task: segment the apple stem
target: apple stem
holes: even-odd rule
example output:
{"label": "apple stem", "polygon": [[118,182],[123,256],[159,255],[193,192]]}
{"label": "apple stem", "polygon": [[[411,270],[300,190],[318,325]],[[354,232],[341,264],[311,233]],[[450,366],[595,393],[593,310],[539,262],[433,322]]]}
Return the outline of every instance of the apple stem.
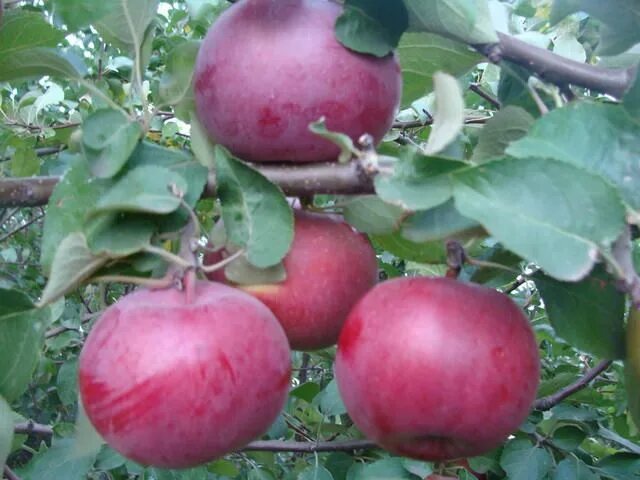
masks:
{"label": "apple stem", "polygon": [[228,257],[214,264],[206,266],[202,265],[199,267],[202,272],[207,273],[211,273],[220,269],[224,267],[246,253],[245,249],[241,249]]}
{"label": "apple stem", "polygon": [[194,269],[190,269],[185,272],[183,279],[183,288],[186,296],[186,300],[187,304],[191,304],[195,296],[196,276],[196,272]]}

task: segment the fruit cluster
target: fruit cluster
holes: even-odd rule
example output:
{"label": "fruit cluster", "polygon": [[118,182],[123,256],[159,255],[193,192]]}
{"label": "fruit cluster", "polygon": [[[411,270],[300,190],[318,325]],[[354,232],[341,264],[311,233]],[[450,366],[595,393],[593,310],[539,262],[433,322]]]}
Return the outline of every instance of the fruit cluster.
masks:
{"label": "fruit cluster", "polygon": [[[200,464],[241,448],[265,432],[283,408],[290,384],[290,349],[313,350],[338,344],[335,368],[339,388],[351,418],[364,434],[392,452],[421,459],[440,460],[477,455],[498,445],[525,420],[536,393],[539,373],[538,348],[526,317],[507,296],[490,289],[443,278],[401,278],[377,284],[377,257],[368,240],[339,218],[296,210],[293,246],[283,262],[287,279],[276,284],[234,285],[221,269],[208,276],[210,281],[185,279],[184,289],[138,290],[109,307],[91,330],[80,357],[79,379],[82,402],[90,421],[113,448],[135,461],[160,467],[181,468]],[[399,99],[400,75],[395,56],[377,59],[351,52],[337,42],[332,29],[341,7],[326,0],[243,0],[223,14],[206,37],[197,62],[194,83],[200,120],[214,139],[245,160],[257,161],[324,161],[336,157],[338,147],[308,132],[307,125],[324,115],[328,128],[347,133],[355,139],[367,132],[379,141],[391,124]],[[222,248],[205,256],[205,263],[214,264],[230,254]]]}

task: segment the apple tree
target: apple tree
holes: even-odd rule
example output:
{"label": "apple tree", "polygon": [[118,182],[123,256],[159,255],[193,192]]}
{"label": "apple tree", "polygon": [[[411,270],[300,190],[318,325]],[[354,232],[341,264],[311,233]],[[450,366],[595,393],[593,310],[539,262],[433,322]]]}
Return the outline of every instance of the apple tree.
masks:
{"label": "apple tree", "polygon": [[636,0],[174,0],[0,0],[0,468],[5,479],[365,480],[384,479],[640,480],[640,173],[640,8]]}

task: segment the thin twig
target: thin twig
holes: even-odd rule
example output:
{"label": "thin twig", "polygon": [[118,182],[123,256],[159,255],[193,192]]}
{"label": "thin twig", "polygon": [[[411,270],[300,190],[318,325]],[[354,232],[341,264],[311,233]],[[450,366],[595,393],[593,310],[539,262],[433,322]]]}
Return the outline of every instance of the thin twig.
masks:
{"label": "thin twig", "polygon": [[575,382],[567,386],[548,396],[537,399],[534,403],[533,408],[540,411],[545,411],[550,409],[562,402],[566,398],[583,389],[593,380],[610,366],[612,362],[611,360],[603,360],[594,367],[590,369],[579,379]]}
{"label": "thin twig", "polygon": [[499,100],[483,90],[478,84],[469,84],[469,89],[488,102],[497,109],[501,109],[501,104]]}
{"label": "thin twig", "polygon": [[4,241],[23,230],[24,230],[30,226],[45,217],[41,214],[31,219],[24,224],[20,226],[8,233],[0,237],[0,243],[4,242]]}
{"label": "thin twig", "polygon": [[3,470],[4,475],[7,480],[21,480],[19,476],[12,471],[7,465],[5,465]]}

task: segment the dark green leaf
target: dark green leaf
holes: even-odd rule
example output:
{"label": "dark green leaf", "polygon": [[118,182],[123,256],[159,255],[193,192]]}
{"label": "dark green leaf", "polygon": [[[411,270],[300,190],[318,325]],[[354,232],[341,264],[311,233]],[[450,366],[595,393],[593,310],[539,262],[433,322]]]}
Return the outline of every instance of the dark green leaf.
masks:
{"label": "dark green leaf", "polygon": [[317,403],[321,412],[326,415],[332,416],[345,414],[347,411],[339,392],[336,380],[332,379],[327,385],[313,400]]}
{"label": "dark green leaf", "polygon": [[414,479],[413,475],[404,468],[402,458],[394,457],[396,458],[386,458],[365,466],[357,475],[353,477],[353,480],[412,480]]}
{"label": "dark green leaf", "polygon": [[603,472],[608,477],[614,478],[616,480],[638,480],[640,476],[637,472],[640,472],[640,455],[637,455],[629,453],[619,453],[603,458],[596,466],[598,470]]}
{"label": "dark green leaf", "polygon": [[74,405],[78,397],[78,387],[77,383],[78,367],[77,359],[67,361],[61,366],[57,376],[56,383],[58,397],[65,406],[69,406]]}
{"label": "dark green leaf", "polygon": [[293,215],[290,207],[280,189],[255,170],[233,158],[220,147],[216,147],[216,171],[218,194],[222,207],[222,215],[229,240],[237,246],[246,249],[249,262],[258,267],[269,267],[281,261],[289,250],[293,237]]}
{"label": "dark green leaf", "polygon": [[577,449],[587,436],[586,432],[575,426],[568,425],[557,428],[553,433],[553,444],[562,449],[569,451],[573,451]]}
{"label": "dark green leaf", "polygon": [[87,239],[87,244],[92,253],[96,255],[107,255],[112,258],[127,256],[140,251],[149,244],[156,227],[150,218],[137,215],[109,213],[96,216],[89,221],[85,228]]}
{"label": "dark green leaf", "polygon": [[298,475],[297,480],[334,480],[332,474],[327,469],[320,465],[317,465],[308,467],[301,471]]}
{"label": "dark green leaf", "polygon": [[388,234],[397,230],[406,214],[402,208],[388,203],[374,195],[364,195],[346,199],[343,210],[344,219],[358,230],[364,233],[379,235]]}
{"label": "dark green leaf", "polygon": [[559,463],[552,478],[554,480],[599,480],[599,476],[592,472],[586,464],[577,458],[569,456]]}
{"label": "dark green leaf", "polygon": [[497,112],[493,118],[486,123],[480,134],[478,144],[474,150],[472,160],[477,163],[490,159],[501,157],[504,153],[507,147],[513,142],[525,136],[535,119],[526,111],[520,107],[512,106],[508,106]]}
{"label": "dark green leaf", "polygon": [[434,208],[413,214],[408,217],[403,224],[401,233],[403,237],[410,241],[420,243],[424,242],[439,241],[450,238],[455,238],[463,241],[468,236],[472,237],[482,233],[477,222],[460,214],[453,202],[450,200]]}
{"label": "dark green leaf", "polygon": [[58,78],[80,79],[84,76],[86,69],[81,59],[77,58],[72,54],[65,54],[59,50],[39,47],[19,51],[16,55],[7,56],[0,57],[0,81],[9,81],[34,77],[40,77],[48,75]]}
{"label": "dark green leaf", "polygon": [[344,452],[332,452],[327,458],[325,462],[325,466],[331,473],[335,480],[345,480],[349,470],[354,463],[354,458],[350,455]]}
{"label": "dark green leaf", "polygon": [[505,470],[509,478],[521,480],[543,480],[552,468],[553,460],[550,454],[544,448],[533,446],[528,440],[513,440],[506,445],[501,456],[500,463],[501,467]]}
{"label": "dark green leaf", "polygon": [[431,263],[440,264],[446,262],[446,252],[445,243],[441,240],[430,242],[413,242],[402,237],[397,231],[396,233],[385,235],[375,235],[371,237],[373,243],[390,253],[402,259],[423,263]]}
{"label": "dark green leaf", "polygon": [[343,13],[336,21],[336,36],[344,45],[355,51],[380,57],[388,55],[396,47],[401,36],[408,26],[408,12],[402,3],[391,3],[385,0],[346,0]]}
{"label": "dark green leaf", "polygon": [[314,382],[307,382],[289,391],[290,395],[294,397],[302,399],[310,403],[320,393],[321,389],[320,385]]}
{"label": "dark green leaf", "polygon": [[579,282],[562,282],[548,277],[539,271],[533,276],[544,302],[549,319],[557,334],[572,345],[602,358],[618,359],[624,356],[625,335],[624,330],[625,304],[625,296],[616,286],[611,276],[601,267],[597,267],[588,277]]}
{"label": "dark green leaf", "polygon": [[21,51],[37,47],[55,47],[58,43],[64,39],[64,32],[57,29],[47,22],[43,15],[34,12],[30,12],[20,9],[10,9],[5,11],[0,30],[0,65],[4,58],[8,58],[18,54]]}
{"label": "dark green leaf", "polygon": [[490,162],[455,175],[454,195],[457,209],[465,216],[477,220],[497,239],[515,253],[539,265],[550,275],[560,280],[575,281],[582,279],[589,273],[597,258],[600,250],[607,249],[620,233],[624,223],[625,210],[615,190],[601,178],[566,163],[552,160],[528,158],[524,159],[506,159]]}
{"label": "dark green leaf", "polygon": [[0,394],[0,466],[4,465],[7,458],[12,449],[12,446],[14,434],[14,423],[12,410],[8,404]]}
{"label": "dark green leaf", "polygon": [[22,480],[85,480],[89,471],[94,463],[96,454],[90,455],[81,454],[76,450],[77,446],[74,439],[56,439],[52,447],[46,450],[39,452],[24,468],[17,470]]}

